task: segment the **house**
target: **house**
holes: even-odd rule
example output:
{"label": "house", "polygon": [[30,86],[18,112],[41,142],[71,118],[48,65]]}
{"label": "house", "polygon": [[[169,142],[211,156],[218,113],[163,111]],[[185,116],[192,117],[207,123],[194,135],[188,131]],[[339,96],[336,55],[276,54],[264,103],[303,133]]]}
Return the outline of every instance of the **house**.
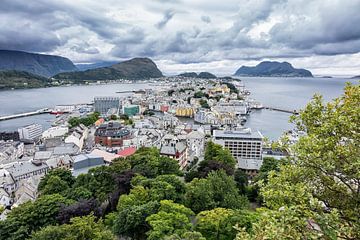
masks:
{"label": "house", "polygon": [[85,125],[81,124],[80,125],[72,129],[72,134],[65,138],[65,143],[73,143],[77,146],[79,147],[80,151],[82,150],[84,143],[84,142],[88,135],[88,129]]}
{"label": "house", "polygon": [[42,176],[46,174],[48,172],[49,168],[47,165],[40,162],[37,162],[28,161],[24,162],[16,162],[9,165],[3,168],[6,170],[10,173],[13,179],[17,182],[23,179],[27,179],[36,176]]}
{"label": "house", "polygon": [[160,155],[166,156],[177,160],[180,166],[180,169],[184,169],[187,165],[188,157],[188,150],[185,142],[176,142],[175,140],[173,141],[168,141],[161,145],[160,150]]}

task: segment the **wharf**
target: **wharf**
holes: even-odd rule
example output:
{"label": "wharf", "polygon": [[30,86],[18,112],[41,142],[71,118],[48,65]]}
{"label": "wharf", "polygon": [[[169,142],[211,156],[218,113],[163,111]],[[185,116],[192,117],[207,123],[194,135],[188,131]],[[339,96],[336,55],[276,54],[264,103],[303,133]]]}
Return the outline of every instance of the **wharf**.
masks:
{"label": "wharf", "polygon": [[263,109],[265,109],[269,110],[282,112],[287,113],[298,115],[300,113],[296,110],[290,110],[276,107],[264,106]]}
{"label": "wharf", "polygon": [[47,108],[42,108],[44,109],[40,109],[36,111],[23,113],[10,115],[6,116],[0,116],[0,121],[2,121],[18,118],[30,116],[43,114],[50,113],[51,111],[51,110]]}

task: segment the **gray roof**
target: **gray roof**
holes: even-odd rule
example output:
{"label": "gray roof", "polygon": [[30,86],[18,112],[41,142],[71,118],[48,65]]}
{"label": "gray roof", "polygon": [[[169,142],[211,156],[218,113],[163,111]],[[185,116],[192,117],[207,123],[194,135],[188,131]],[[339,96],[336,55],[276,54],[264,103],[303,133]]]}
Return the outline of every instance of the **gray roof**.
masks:
{"label": "gray roof", "polygon": [[47,160],[51,157],[52,153],[52,151],[38,151],[36,152],[35,153],[34,160]]}
{"label": "gray roof", "polygon": [[12,164],[10,164],[12,165],[5,168],[14,178],[15,178],[22,175],[33,172],[39,170],[48,168],[49,167],[45,164],[42,164],[38,166],[30,162],[16,162]]}
{"label": "gray roof", "polygon": [[79,151],[79,147],[78,147],[73,143],[67,143],[60,146],[55,147],[53,153],[55,155],[74,155],[78,153]]}
{"label": "gray roof", "polygon": [[249,139],[260,140],[263,138],[262,134],[258,131],[253,131],[245,129],[240,129],[242,130],[214,130],[213,135],[216,138],[222,138],[227,139],[225,138],[232,139]]}

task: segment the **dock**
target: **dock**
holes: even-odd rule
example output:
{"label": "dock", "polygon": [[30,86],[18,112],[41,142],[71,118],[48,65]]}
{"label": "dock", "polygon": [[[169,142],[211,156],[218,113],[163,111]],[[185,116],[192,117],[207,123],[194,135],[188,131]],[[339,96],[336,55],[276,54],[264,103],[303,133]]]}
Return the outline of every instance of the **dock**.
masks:
{"label": "dock", "polygon": [[300,113],[296,110],[290,110],[276,107],[264,106],[263,109],[265,109],[269,110],[282,112],[292,114],[298,115]]}
{"label": "dock", "polygon": [[0,121],[3,121],[12,119],[25,117],[30,116],[43,114],[50,113],[51,111],[51,110],[47,108],[43,108],[36,111],[23,113],[10,115],[6,116],[0,116]]}

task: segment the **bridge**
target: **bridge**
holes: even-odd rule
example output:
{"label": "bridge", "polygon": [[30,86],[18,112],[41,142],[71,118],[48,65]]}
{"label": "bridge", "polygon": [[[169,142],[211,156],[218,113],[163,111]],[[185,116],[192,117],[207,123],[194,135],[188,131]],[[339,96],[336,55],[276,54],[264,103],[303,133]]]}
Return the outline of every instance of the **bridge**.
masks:
{"label": "bridge", "polygon": [[277,111],[287,113],[298,115],[300,113],[296,110],[291,110],[275,107],[265,106],[262,108],[269,110]]}
{"label": "bridge", "polygon": [[10,115],[6,116],[0,116],[0,121],[2,121],[18,118],[30,116],[43,114],[48,113],[52,112],[51,111],[51,110],[47,108],[42,108],[44,109],[40,109],[36,111],[23,113]]}

